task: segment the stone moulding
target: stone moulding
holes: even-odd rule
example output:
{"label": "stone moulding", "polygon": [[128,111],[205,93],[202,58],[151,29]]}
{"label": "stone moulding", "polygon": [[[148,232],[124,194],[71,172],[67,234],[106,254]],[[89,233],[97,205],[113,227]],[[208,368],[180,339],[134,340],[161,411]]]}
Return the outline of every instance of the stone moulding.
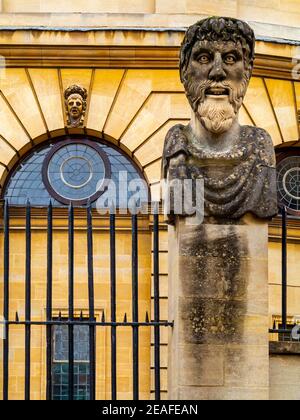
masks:
{"label": "stone moulding", "polygon": [[300,355],[300,342],[270,342],[269,348],[271,356],[272,355]]}
{"label": "stone moulding", "polygon": [[[179,53],[179,47],[151,46],[114,46],[88,46],[46,45],[0,45],[0,53],[5,59],[5,63],[7,67],[22,67],[26,66],[37,67],[67,67],[71,68],[88,67],[94,68],[101,67],[107,68],[111,67],[120,68],[163,68],[178,69]],[[291,58],[261,54],[256,54],[253,75],[258,76],[277,78],[288,80],[293,80],[292,71],[294,65]]]}

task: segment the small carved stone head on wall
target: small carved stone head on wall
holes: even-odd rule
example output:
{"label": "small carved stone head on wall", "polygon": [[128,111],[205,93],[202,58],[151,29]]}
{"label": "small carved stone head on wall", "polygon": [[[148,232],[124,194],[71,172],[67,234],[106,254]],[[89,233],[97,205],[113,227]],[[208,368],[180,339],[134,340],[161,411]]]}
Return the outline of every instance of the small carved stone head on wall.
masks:
{"label": "small carved stone head on wall", "polygon": [[82,127],[84,123],[84,119],[87,106],[87,90],[78,85],[72,85],[66,89],[64,96],[65,100],[65,106],[67,118],[67,126],[73,128]]}

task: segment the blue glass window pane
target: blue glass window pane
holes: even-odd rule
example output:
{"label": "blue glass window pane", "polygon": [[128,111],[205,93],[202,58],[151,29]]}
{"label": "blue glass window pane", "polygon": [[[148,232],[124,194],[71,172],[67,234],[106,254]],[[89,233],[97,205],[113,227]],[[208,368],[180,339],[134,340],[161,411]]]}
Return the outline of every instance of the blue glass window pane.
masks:
{"label": "blue glass window pane", "polygon": [[[24,206],[29,198],[32,205],[41,206],[48,206],[50,199],[55,207],[65,206],[54,199],[50,194],[44,184],[42,177],[42,169],[44,160],[52,146],[48,146],[33,153],[20,164],[12,175],[7,185],[4,197],[12,205]],[[52,159],[53,168],[52,181],[55,186],[61,181],[61,176],[60,172],[62,155],[66,156],[70,158],[70,164],[66,166],[65,174],[68,181],[82,185],[86,179],[90,168],[101,178],[101,174],[103,170],[95,152],[93,149],[80,143],[81,144],[72,144],[65,148],[59,149]],[[122,191],[125,190],[127,193],[120,204],[118,195],[116,205],[124,207],[129,198],[133,193],[128,192],[128,186],[131,181],[137,179],[141,179],[141,176],[129,159],[116,149],[102,143],[100,147],[108,156],[111,166],[111,178],[115,183],[117,191],[119,191],[120,173],[126,172],[127,179],[126,184],[121,185]],[[81,200],[83,196],[87,197],[92,196],[95,192],[95,183],[88,183],[78,190],[72,191],[72,195],[68,196],[70,189],[62,183],[61,190],[61,195],[65,195],[72,200]],[[74,157],[74,153],[79,155],[84,153],[88,162],[77,168],[75,160],[71,161]],[[148,189],[146,187],[143,195],[148,202]],[[74,172],[72,176],[72,170],[76,173],[74,178]]]}
{"label": "blue glass window pane", "polygon": [[[90,396],[89,380],[90,376],[89,353],[89,326],[85,325],[74,326],[74,400],[88,400]],[[52,367],[52,386],[53,400],[68,400],[68,326],[63,325],[61,326],[55,326],[53,330],[53,345],[54,349]]]}
{"label": "blue glass window pane", "polygon": [[[52,367],[52,400],[68,400],[68,363],[54,363]],[[74,400],[90,400],[90,368],[88,363],[74,363]]]}
{"label": "blue glass window pane", "polygon": [[[74,361],[89,361],[89,327],[85,325],[80,326],[76,325],[74,328]],[[68,328],[67,324],[62,326],[55,326],[54,331],[54,361],[61,362],[66,362],[68,359]]]}

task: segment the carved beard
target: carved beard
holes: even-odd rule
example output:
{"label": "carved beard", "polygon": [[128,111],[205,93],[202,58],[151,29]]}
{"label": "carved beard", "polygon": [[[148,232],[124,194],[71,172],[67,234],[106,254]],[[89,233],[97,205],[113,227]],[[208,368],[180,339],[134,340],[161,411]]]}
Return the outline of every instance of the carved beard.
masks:
{"label": "carved beard", "polygon": [[204,102],[200,103],[200,104],[196,113],[198,118],[202,124],[207,130],[216,134],[222,133],[228,131],[231,126],[232,126],[234,118],[236,114],[232,105],[226,100],[219,100],[211,98],[207,98]]}
{"label": "carved beard", "polygon": [[[214,82],[209,80],[202,82],[199,84],[192,80],[186,84],[186,92],[191,105],[197,117],[205,128],[209,131],[218,134],[228,131],[232,125],[235,118],[242,104],[248,85],[249,78],[244,76],[243,80],[237,89],[228,82],[224,81],[220,82]],[[206,89],[214,87],[221,87],[229,90],[228,100],[225,98],[215,98],[206,97]]]}

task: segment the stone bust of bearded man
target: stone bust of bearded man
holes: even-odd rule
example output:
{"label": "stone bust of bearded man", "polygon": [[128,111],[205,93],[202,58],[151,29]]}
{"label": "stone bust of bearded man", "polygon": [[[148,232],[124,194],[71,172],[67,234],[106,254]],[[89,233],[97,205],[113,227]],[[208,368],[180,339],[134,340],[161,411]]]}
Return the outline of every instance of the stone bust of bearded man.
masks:
{"label": "stone bust of bearded man", "polygon": [[[212,17],[199,22],[189,28],[182,44],[180,59],[180,72],[185,91],[193,112],[191,120],[187,126],[177,125],[170,130],[166,137],[163,155],[163,177],[169,181],[187,179],[204,179],[204,216],[237,219],[249,212],[260,218],[271,218],[277,214],[276,174],[275,152],[272,141],[268,133],[260,128],[249,126],[241,126],[238,121],[238,115],[252,74],[254,58],[255,39],[253,31],[247,23],[236,19]],[[169,223],[174,223],[174,209],[171,204],[169,215]]]}

